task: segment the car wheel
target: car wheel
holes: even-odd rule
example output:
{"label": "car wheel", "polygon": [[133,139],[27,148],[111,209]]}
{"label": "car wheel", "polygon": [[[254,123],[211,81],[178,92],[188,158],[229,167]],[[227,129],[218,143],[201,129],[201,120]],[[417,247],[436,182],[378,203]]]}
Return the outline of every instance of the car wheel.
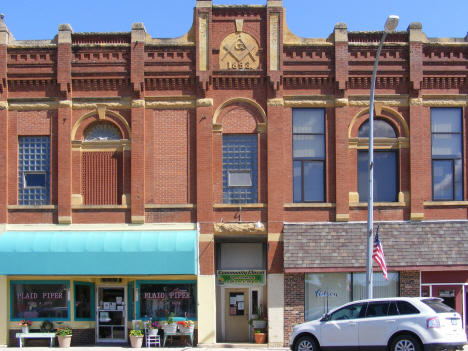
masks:
{"label": "car wheel", "polygon": [[418,340],[414,337],[409,335],[401,335],[396,338],[392,343],[391,347],[391,351],[421,351],[420,344]]}
{"label": "car wheel", "polygon": [[309,336],[305,336],[300,338],[297,342],[295,347],[295,351],[318,351],[320,350],[316,341],[316,340]]}

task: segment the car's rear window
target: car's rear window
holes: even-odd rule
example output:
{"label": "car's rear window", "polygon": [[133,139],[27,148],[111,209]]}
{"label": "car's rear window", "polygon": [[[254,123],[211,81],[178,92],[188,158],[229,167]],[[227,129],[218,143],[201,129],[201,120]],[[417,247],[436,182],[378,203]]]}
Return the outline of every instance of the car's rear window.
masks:
{"label": "car's rear window", "polygon": [[455,312],[455,310],[445,304],[441,301],[436,299],[429,299],[425,300],[422,300],[422,302],[429,306],[431,308],[437,313],[442,313]]}

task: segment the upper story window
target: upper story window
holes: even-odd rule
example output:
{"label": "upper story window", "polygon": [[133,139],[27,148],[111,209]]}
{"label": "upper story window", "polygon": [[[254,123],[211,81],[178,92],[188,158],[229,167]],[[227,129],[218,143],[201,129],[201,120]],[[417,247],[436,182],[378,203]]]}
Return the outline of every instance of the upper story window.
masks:
{"label": "upper story window", "polygon": [[325,202],[325,109],[293,109],[293,186],[293,200],[295,203],[308,202]]}
{"label": "upper story window", "polygon": [[463,188],[462,133],[462,108],[431,108],[432,159],[432,186],[433,200],[458,201],[463,200]]}
{"label": "upper story window", "polygon": [[18,205],[29,205],[34,206],[50,204],[50,136],[19,137],[18,168]]}
{"label": "upper story window", "polygon": [[95,124],[89,128],[86,132],[84,136],[84,141],[98,141],[117,140],[121,140],[122,136],[120,132],[117,127],[109,123],[103,122],[105,123],[101,123]]}
{"label": "upper story window", "polygon": [[251,134],[247,135],[239,134],[223,135],[223,203],[230,204],[235,204],[258,203],[258,157],[257,134]]}
{"label": "upper story window", "polygon": [[[394,202],[398,201],[398,151],[390,149],[374,149],[373,187],[374,199],[375,202]],[[357,155],[358,159],[358,182],[359,202],[367,202],[369,197],[369,154],[368,150],[360,150]],[[397,139],[397,133],[393,127],[387,122],[383,120],[377,119],[374,122],[374,138],[380,138]],[[363,138],[369,138],[369,120],[361,125],[358,132],[358,137]]]}

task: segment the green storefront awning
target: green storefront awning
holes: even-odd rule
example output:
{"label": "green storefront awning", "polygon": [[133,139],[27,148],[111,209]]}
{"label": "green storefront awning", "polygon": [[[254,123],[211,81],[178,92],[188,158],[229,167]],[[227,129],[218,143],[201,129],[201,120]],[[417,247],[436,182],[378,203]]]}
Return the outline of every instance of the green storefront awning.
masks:
{"label": "green storefront awning", "polygon": [[197,255],[197,233],[194,229],[189,231],[72,231],[36,232],[32,231],[12,232],[4,232],[0,237],[0,275],[130,275],[179,274],[196,275],[198,266]]}

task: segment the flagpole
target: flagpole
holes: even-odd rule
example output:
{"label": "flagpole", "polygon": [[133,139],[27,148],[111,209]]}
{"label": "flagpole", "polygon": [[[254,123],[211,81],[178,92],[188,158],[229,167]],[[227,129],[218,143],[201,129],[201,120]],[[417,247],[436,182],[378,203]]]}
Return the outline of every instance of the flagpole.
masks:
{"label": "flagpole", "polygon": [[367,212],[368,210],[367,227],[367,247],[366,270],[366,298],[369,299],[373,298],[372,266],[373,240],[373,199],[374,193],[373,189],[374,149],[373,147],[374,143],[374,138],[373,134],[374,130],[374,97],[376,76],[381,50],[387,34],[393,31],[397,27],[399,18],[398,16],[389,16],[385,24],[385,29],[380,42],[377,52],[372,75],[370,96],[369,113],[369,148],[368,152],[369,160],[369,182],[368,205]]}

